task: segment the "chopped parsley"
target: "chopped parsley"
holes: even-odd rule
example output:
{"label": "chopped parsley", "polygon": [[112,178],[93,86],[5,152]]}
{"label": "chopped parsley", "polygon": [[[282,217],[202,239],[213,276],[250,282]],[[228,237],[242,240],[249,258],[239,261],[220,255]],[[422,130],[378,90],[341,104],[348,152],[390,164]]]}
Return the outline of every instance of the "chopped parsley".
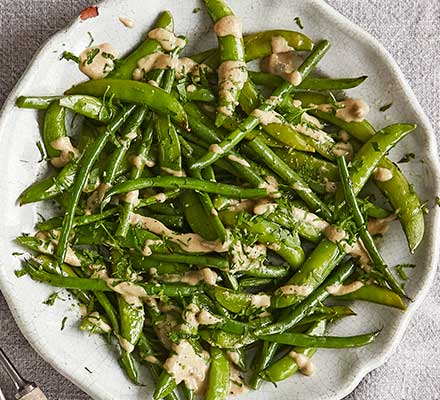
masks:
{"label": "chopped parsley", "polygon": [[399,163],[406,163],[414,159],[415,159],[415,154],[413,153],[408,153],[404,155],[398,162]]}
{"label": "chopped parsley", "polygon": [[68,51],[64,51],[61,56],[60,59],[61,60],[65,59],[65,60],[69,61],[73,61],[79,64],[80,60],[79,57]]}
{"label": "chopped parsley", "polygon": [[416,265],[414,264],[399,264],[394,267],[397,273],[401,279],[405,281],[408,280],[408,276],[404,270],[408,268],[415,268]]}
{"label": "chopped parsley", "polygon": [[113,60],[115,59],[114,55],[110,54],[112,53],[102,52],[102,57],[108,59]]}
{"label": "chopped parsley", "polygon": [[17,278],[19,278],[27,274],[27,273],[26,269],[22,268],[24,269],[15,270],[14,272]]}
{"label": "chopped parsley", "polygon": [[179,100],[183,102],[184,103],[186,103],[187,99],[186,84],[185,86],[186,81],[187,80],[183,79],[178,81],[177,80],[176,89],[179,95]]}
{"label": "chopped parsley", "polygon": [[20,252],[14,252],[13,251],[12,256],[20,256],[25,254],[21,252]]}
{"label": "chopped parsley", "polygon": [[388,110],[392,105],[394,103],[390,102],[392,103],[389,103],[379,108],[379,111],[384,112]]}
{"label": "chopped parsley", "polygon": [[437,197],[436,195],[435,200],[436,205],[440,207],[440,198],[438,195]]}
{"label": "chopped parsley", "polygon": [[197,7],[193,9],[192,13],[195,14],[199,13],[201,10],[201,8],[199,7]]}
{"label": "chopped parsley", "polygon": [[87,54],[87,56],[84,62],[84,64],[86,64],[88,65],[92,63],[95,57],[99,54],[100,50],[99,48],[93,48],[95,49],[91,49]]}
{"label": "chopped parsley", "polygon": [[380,147],[378,143],[376,142],[371,142],[372,145],[374,150],[377,152],[380,152]]}
{"label": "chopped parsley", "polygon": [[301,17],[295,17],[294,20],[297,26],[301,29],[305,28],[304,27],[300,18]]}
{"label": "chopped parsley", "polygon": [[61,331],[64,330],[66,322],[68,318],[66,317],[64,317],[61,323]]}
{"label": "chopped parsley", "polygon": [[50,306],[54,305],[55,301],[58,299],[64,300],[59,297],[59,292],[53,292],[44,302],[43,300],[43,304]]}
{"label": "chopped parsley", "polygon": [[89,45],[88,43],[87,47],[89,47],[94,43],[94,39],[91,33],[92,32],[87,32],[88,35],[90,39]]}

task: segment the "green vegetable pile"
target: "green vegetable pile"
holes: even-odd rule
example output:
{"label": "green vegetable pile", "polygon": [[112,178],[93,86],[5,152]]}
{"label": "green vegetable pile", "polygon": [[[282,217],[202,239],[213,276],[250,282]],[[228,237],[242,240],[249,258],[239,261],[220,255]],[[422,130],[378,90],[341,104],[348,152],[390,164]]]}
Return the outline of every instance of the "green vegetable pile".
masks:
{"label": "green vegetable pile", "polygon": [[[264,31],[242,37],[239,20],[222,0],[204,0],[214,24],[220,47],[185,58],[179,58],[187,39],[175,36],[172,15],[164,11],[143,43],[122,60],[96,46],[88,49],[85,55],[63,57],[85,69],[104,59],[104,77],[78,84],[59,96],[21,97],[16,100],[19,107],[46,110],[41,140],[54,174],[28,187],[18,199],[22,205],[51,199],[60,211],[58,216],[38,223],[36,235],[21,235],[17,240],[34,254],[24,261],[24,272],[34,280],[69,290],[78,300],[82,314],[81,329],[105,336],[118,347],[120,364],[131,380],[137,384],[140,363],[148,367],[157,383],[153,399],[193,398],[194,393],[204,393],[207,400],[221,399],[260,387],[263,381],[276,382],[286,379],[298,371],[309,376],[313,371],[312,356],[317,348],[353,348],[373,343],[378,331],[350,337],[327,336],[326,328],[335,321],[355,314],[347,305],[326,305],[326,298],[367,301],[405,310],[406,293],[378,251],[374,238],[384,234],[393,218],[400,221],[412,253],[420,245],[424,231],[423,209],[414,190],[396,164],[386,157],[392,147],[416,128],[411,124],[396,123],[377,131],[365,120],[365,102],[344,98],[341,91],[360,85],[367,77],[336,79],[318,77],[314,70],[331,46],[326,40],[315,43],[302,33],[285,30]],[[361,190],[369,183],[378,187],[394,212],[377,205],[374,197]],[[81,116],[80,135],[70,138],[66,114]],[[273,70],[247,71],[247,62],[258,59],[265,65],[278,62]],[[400,277],[407,277],[400,267]]]}

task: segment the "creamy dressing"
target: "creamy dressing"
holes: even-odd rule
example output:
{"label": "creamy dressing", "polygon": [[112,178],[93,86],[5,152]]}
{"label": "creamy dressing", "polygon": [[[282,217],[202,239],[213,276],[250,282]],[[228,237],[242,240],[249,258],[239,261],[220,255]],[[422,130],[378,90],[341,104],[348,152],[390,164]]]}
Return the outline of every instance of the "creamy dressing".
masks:
{"label": "creamy dressing", "polygon": [[305,355],[301,353],[298,353],[294,351],[289,351],[288,356],[294,360],[298,367],[298,370],[303,374],[307,376],[309,376],[313,374],[315,370],[315,367],[311,360]]}
{"label": "creamy dressing", "polygon": [[193,286],[197,285],[201,282],[205,282],[210,285],[216,285],[217,277],[217,273],[209,268],[205,268],[197,271],[188,271],[182,274],[172,274],[162,275],[162,280],[166,282],[180,282],[188,284]]}
{"label": "creamy dressing", "polygon": [[231,161],[235,162],[241,165],[246,167],[250,167],[250,164],[244,159],[237,156],[233,154],[231,154],[226,157]]}
{"label": "creamy dressing", "polygon": [[335,296],[342,296],[356,291],[365,285],[360,281],[354,281],[351,283],[346,285],[338,284],[333,285],[326,287],[326,291],[332,295]]}
{"label": "creamy dressing", "polygon": [[181,170],[176,170],[169,168],[165,167],[161,167],[161,170],[168,174],[169,175],[177,177],[184,177],[186,176],[185,171]]}
{"label": "creamy dressing", "polygon": [[396,219],[396,216],[397,215],[393,214],[385,218],[374,219],[374,218],[368,220],[367,227],[368,230],[371,235],[385,234],[389,229],[390,227],[390,222],[391,222]]}
{"label": "creamy dressing", "polygon": [[111,188],[111,184],[107,183],[101,183],[95,191],[90,195],[86,201],[86,206],[84,211],[86,215],[90,215],[97,211],[107,191]]}
{"label": "creamy dressing", "polygon": [[271,301],[271,297],[268,295],[264,295],[266,294],[261,295],[255,294],[256,295],[251,295],[251,305],[257,308],[265,308],[270,307]]}
{"label": "creamy dressing", "polygon": [[145,297],[147,296],[147,293],[143,287],[132,282],[126,281],[115,283],[120,280],[109,278],[105,279],[107,286],[117,293],[118,293],[124,296]]}
{"label": "creamy dressing", "polygon": [[177,384],[183,381],[188,389],[194,390],[197,394],[202,388],[207,376],[209,365],[209,354],[204,350],[196,351],[190,343],[186,340],[181,340],[179,344],[172,344],[172,350],[176,353],[165,361],[163,367],[175,380]]}
{"label": "creamy dressing", "polygon": [[212,144],[208,147],[208,151],[217,154],[222,154],[224,153],[224,149],[220,146],[217,144]]}
{"label": "creamy dressing", "polygon": [[279,76],[288,81],[294,86],[298,86],[302,81],[302,77],[300,72],[296,68],[301,63],[299,59],[293,51],[289,51],[287,52],[273,53],[263,59],[261,65],[261,69],[263,72],[267,72],[277,76]]}
{"label": "creamy dressing", "polygon": [[232,264],[230,270],[231,272],[235,273],[235,272],[247,270],[251,268],[258,268],[262,267],[265,260],[267,251],[265,246],[261,244],[256,244],[252,246],[245,245],[240,242],[236,242],[231,249],[231,260]]}
{"label": "creamy dressing", "polygon": [[229,360],[234,364],[238,366],[240,365],[240,354],[236,351],[226,351],[226,355]]}
{"label": "creamy dressing", "polygon": [[72,248],[73,247],[68,246],[67,249],[65,257],[64,262],[72,266],[78,267],[81,266],[81,262]]}
{"label": "creamy dressing", "polygon": [[326,177],[324,179],[324,188],[327,193],[333,193],[337,191],[338,187],[338,183],[330,180]]}
{"label": "creamy dressing", "polygon": [[[164,242],[161,240],[157,240],[147,239],[145,242],[142,252],[143,255],[146,256],[150,256],[152,253],[150,246],[159,245],[160,245]],[[156,271],[157,273],[157,270]]]}
{"label": "creamy dressing", "polygon": [[370,262],[370,258],[361,240],[359,239],[358,241],[351,245],[346,244],[348,243],[343,243],[345,252],[358,259],[359,262],[362,268],[368,273],[371,269]]}
{"label": "creamy dressing", "polygon": [[249,391],[249,387],[245,384],[245,378],[243,374],[232,365],[230,365],[230,385],[229,394],[232,396],[238,396],[248,392]]}
{"label": "creamy dressing", "polygon": [[281,293],[285,295],[294,295],[303,297],[307,297],[309,295],[313,292],[313,287],[306,285],[300,285],[302,286],[294,285],[288,285],[280,287],[280,289]]}
{"label": "creamy dressing", "polygon": [[313,125],[318,128],[321,129],[323,128],[323,124],[315,117],[304,112],[301,117],[303,121],[312,125]]}
{"label": "creamy dressing", "polygon": [[364,120],[369,111],[369,105],[361,99],[354,99],[350,98],[343,101],[337,103],[341,107],[336,110],[336,117],[337,117],[347,122],[360,122]]}
{"label": "creamy dressing", "polygon": [[277,208],[278,204],[273,202],[271,198],[263,198],[258,200],[253,208],[253,213],[257,215],[262,215],[268,212],[272,213]]}
{"label": "creamy dressing", "polygon": [[166,193],[161,192],[163,193],[159,193],[153,196],[153,198],[157,200],[158,203],[163,203],[167,201],[168,197],[166,194]]}
{"label": "creamy dressing", "polygon": [[271,124],[281,124],[282,122],[281,115],[275,111],[265,111],[258,109],[253,110],[250,115],[251,115],[259,120],[262,125],[265,126]]}
{"label": "creamy dressing", "polygon": [[[114,69],[114,59],[118,57],[116,51],[109,43],[104,43],[97,46],[87,48],[79,55],[79,69],[92,80],[103,79]],[[96,51],[96,55],[92,59],[91,55]]]}
{"label": "creamy dressing", "polygon": [[326,229],[329,225],[328,222],[320,218],[320,217],[313,213],[307,211],[300,208],[292,207],[291,209],[292,217],[299,222],[303,222],[312,226],[317,229],[322,230]]}
{"label": "creamy dressing", "polygon": [[138,68],[135,69],[133,73],[133,80],[142,80],[145,74],[152,70],[157,69],[166,69],[168,68],[177,69],[178,64],[178,60],[176,58],[166,54],[158,53],[152,53],[138,60],[137,64]]}
{"label": "creamy dressing", "polygon": [[393,177],[393,172],[389,169],[381,167],[377,167],[374,172],[373,178],[377,181],[381,182],[385,182],[391,180]]}
{"label": "creamy dressing", "polygon": [[142,359],[149,363],[161,366],[162,365],[160,361],[157,357],[150,355],[145,355],[147,356],[143,356]]}
{"label": "creamy dressing", "polygon": [[353,154],[353,148],[351,144],[349,143],[342,142],[338,142],[333,146],[332,151],[333,153],[336,157],[343,156],[350,160],[352,158]]}
{"label": "creamy dressing", "polygon": [[95,311],[86,316],[86,318],[91,324],[95,326],[100,330],[105,333],[108,333],[112,331],[112,330],[111,326],[104,321],[102,319],[100,314],[96,311]]}
{"label": "creamy dressing", "polygon": [[134,28],[135,25],[135,21],[132,19],[127,17],[121,16],[120,15],[119,20],[125,27],[130,28]]}
{"label": "creamy dressing", "polygon": [[340,130],[339,132],[339,136],[342,141],[344,142],[348,142],[350,138],[350,135],[344,130]]}
{"label": "creamy dressing", "polygon": [[79,156],[79,150],[74,147],[71,142],[70,138],[68,136],[64,136],[54,140],[49,145],[60,152],[59,156],[55,157],[50,160],[52,165],[57,168],[61,168],[65,166],[71,159]]}
{"label": "creamy dressing", "polygon": [[135,206],[139,203],[139,190],[133,190],[135,191],[130,191],[120,196],[121,200],[129,204],[131,204]]}
{"label": "creamy dressing", "polygon": [[242,39],[242,26],[241,19],[234,15],[230,15],[222,18],[217,21],[214,26],[214,31],[217,37],[233,36],[238,39]]}
{"label": "creamy dressing", "polygon": [[[170,313],[165,313],[165,318],[158,323],[154,325],[154,330],[159,339],[167,349],[171,349],[174,343],[169,339],[168,335],[171,331],[175,330],[178,324],[174,316]],[[157,303],[155,305],[153,302],[153,307],[158,310]],[[156,299],[151,299],[154,300]]]}
{"label": "creamy dressing", "polygon": [[117,337],[120,345],[123,350],[128,353],[132,353],[134,350],[135,346],[126,339],[120,335],[116,334]]}
{"label": "creamy dressing", "polygon": [[274,176],[266,176],[265,178],[265,182],[259,185],[259,189],[260,188],[266,189],[269,194],[274,198],[278,198],[282,196],[279,192],[279,187],[278,182]]}
{"label": "creamy dressing", "polygon": [[197,322],[201,325],[211,325],[216,324],[221,322],[221,320],[204,309],[203,309],[198,313],[197,318]]}
{"label": "creamy dressing", "polygon": [[130,216],[130,223],[133,225],[140,225],[142,228],[158,235],[165,236],[173,242],[178,244],[183,250],[190,252],[199,252],[203,253],[212,252],[219,252],[219,253],[227,251],[229,244],[228,240],[224,243],[218,240],[214,241],[208,241],[204,239],[199,235],[194,233],[190,233],[182,234],[172,231],[159,221],[150,217],[146,217],[138,214],[132,213]]}
{"label": "creamy dressing", "polygon": [[325,236],[326,236],[328,240],[334,243],[337,243],[347,239],[347,232],[333,225],[328,225],[328,226],[324,228],[323,232]]}
{"label": "creamy dressing", "polygon": [[284,37],[280,36],[276,36],[272,37],[271,42],[272,53],[282,53],[289,52],[293,50],[293,48],[289,46],[288,42]]}
{"label": "creamy dressing", "polygon": [[315,129],[307,125],[303,125],[299,124],[300,125],[294,125],[293,127],[296,131],[305,135],[315,140],[319,143],[334,143],[333,139],[330,137],[328,133],[324,131],[319,129]]}
{"label": "creamy dressing", "polygon": [[184,39],[176,37],[173,32],[170,31],[163,28],[155,28],[148,33],[148,37],[155,40],[159,42],[162,47],[165,51],[171,51],[177,48],[182,48],[185,46],[186,42]]}
{"label": "creamy dressing", "polygon": [[248,75],[246,63],[241,61],[225,61],[218,67],[219,89],[219,97],[224,99],[231,104],[227,106],[219,107],[218,111],[228,116],[232,115],[237,102],[236,99],[238,93],[243,87],[247,79]]}

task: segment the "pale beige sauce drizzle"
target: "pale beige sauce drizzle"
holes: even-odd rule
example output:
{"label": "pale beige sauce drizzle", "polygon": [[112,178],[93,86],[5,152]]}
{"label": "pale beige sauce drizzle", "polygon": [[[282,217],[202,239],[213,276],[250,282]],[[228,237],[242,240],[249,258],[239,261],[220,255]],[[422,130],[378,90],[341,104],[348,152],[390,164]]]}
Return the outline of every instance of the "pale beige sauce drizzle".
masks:
{"label": "pale beige sauce drizzle", "polygon": [[[114,62],[112,58],[102,56],[107,54],[114,58],[117,58],[117,54],[115,49],[108,43],[104,43],[97,46],[87,48],[80,54],[79,58],[80,60],[79,65],[79,69],[92,80],[101,79],[105,77],[113,70],[114,66]],[[100,50],[99,51],[90,63],[87,63],[87,58],[90,52],[96,49]]]}
{"label": "pale beige sauce drizzle", "polygon": [[236,369],[233,365],[230,365],[230,380],[231,384],[230,385],[229,394],[232,396],[238,396],[248,392],[249,391],[249,387],[245,384],[245,379],[242,373]]}
{"label": "pale beige sauce drizzle", "polygon": [[264,295],[266,294],[261,295],[255,294],[256,295],[251,295],[251,305],[258,308],[263,308],[270,307],[271,301],[271,297],[268,295]]}
{"label": "pale beige sauce drizzle", "polygon": [[134,28],[135,25],[135,21],[132,19],[127,17],[121,16],[120,15],[119,20],[125,27],[130,28]]}
{"label": "pale beige sauce drizzle", "polygon": [[303,297],[307,297],[309,295],[313,292],[313,287],[306,285],[300,285],[302,286],[294,285],[287,285],[280,287],[281,294],[288,295],[294,295]]}
{"label": "pale beige sauce drizzle", "polygon": [[232,115],[238,92],[243,88],[248,76],[246,63],[241,61],[225,61],[218,67],[219,89],[219,97],[226,99],[231,104],[227,106],[219,107],[218,111],[228,116]]}
{"label": "pale beige sauce drizzle", "polygon": [[185,171],[181,170],[176,170],[169,168],[165,167],[161,167],[161,170],[165,172],[169,175],[177,177],[182,177],[186,176]]}
{"label": "pale beige sauce drizzle", "polygon": [[108,333],[112,331],[112,330],[111,326],[104,321],[102,319],[100,314],[96,311],[95,311],[86,316],[86,318],[90,323],[94,325],[103,332]]}
{"label": "pale beige sauce drizzle", "polygon": [[343,108],[338,108],[336,111],[336,117],[337,117],[347,122],[359,122],[364,120],[369,111],[369,107],[367,103],[360,99],[354,99],[350,98],[345,100],[337,103]]}
{"label": "pale beige sauce drizzle", "polygon": [[148,37],[155,40],[159,42],[162,47],[165,51],[171,51],[177,48],[183,48],[187,42],[183,39],[179,38],[174,35],[174,33],[163,28],[155,28],[148,33]]}
{"label": "pale beige sauce drizzle", "polygon": [[208,241],[204,239],[199,235],[194,233],[179,234],[171,230],[159,221],[152,218],[133,213],[130,216],[130,223],[133,225],[139,225],[144,229],[148,230],[158,235],[165,236],[170,240],[179,245],[183,249],[189,252],[226,252],[229,246],[228,240],[222,244],[219,240],[215,241]]}
{"label": "pale beige sauce drizzle", "polygon": [[299,371],[303,374],[307,376],[309,376],[313,374],[315,370],[314,364],[312,362],[308,357],[301,353],[298,353],[294,351],[290,351],[288,355],[294,360],[298,367]]}
{"label": "pale beige sauce drizzle", "polygon": [[210,152],[218,154],[223,154],[224,152],[223,148],[217,144],[211,144],[208,148],[209,152]]}
{"label": "pale beige sauce drizzle", "polygon": [[94,213],[99,207],[107,191],[111,188],[111,184],[107,183],[101,183],[98,187],[88,198],[86,202],[86,206],[84,211],[86,215],[90,215]]}
{"label": "pale beige sauce drizzle", "polygon": [[79,150],[74,147],[71,142],[70,138],[67,136],[63,136],[51,142],[50,145],[52,147],[56,150],[60,151],[59,156],[55,157],[50,160],[52,165],[57,168],[61,168],[65,166],[72,158],[76,158],[79,154]]}
{"label": "pale beige sauce drizzle", "polygon": [[365,285],[360,281],[355,281],[347,285],[337,284],[326,287],[326,291],[332,295],[335,296],[342,296],[356,291]]}
{"label": "pale beige sauce drizzle", "polygon": [[266,213],[267,212],[273,213],[272,212],[277,208],[278,204],[273,202],[271,198],[264,198],[257,200],[257,201],[253,209],[253,213],[257,215],[261,215]]}
{"label": "pale beige sauce drizzle", "polygon": [[272,53],[282,53],[289,52],[293,50],[292,47],[289,46],[288,42],[284,37],[280,36],[276,36],[272,37],[271,42]]}
{"label": "pale beige sauce drizzle", "polygon": [[188,271],[182,274],[176,274],[162,275],[162,280],[166,282],[181,282],[190,285],[194,286],[198,284],[203,281],[210,285],[216,285],[217,277],[217,273],[209,268],[205,268],[197,271]]}
{"label": "pale beige sauce drizzle", "polygon": [[293,206],[291,210],[292,214],[292,217],[300,222],[303,222],[312,226],[317,229],[322,230],[326,229],[329,225],[326,221],[322,219],[315,214],[299,208],[294,207]]}
{"label": "pale beige sauce drizzle", "polygon": [[237,163],[246,167],[250,167],[250,164],[244,159],[232,154],[231,154],[227,156],[228,159],[232,161]]}
{"label": "pale beige sauce drizzle", "polygon": [[374,172],[374,174],[373,176],[375,180],[381,182],[385,182],[390,180],[393,178],[393,174],[391,170],[386,168],[381,167],[377,167]]}
{"label": "pale beige sauce drizzle", "polygon": [[262,60],[261,66],[261,70],[283,78],[291,83],[292,85],[297,86],[302,82],[302,77],[300,72],[296,70],[297,66],[299,65],[300,61],[294,52],[288,51],[290,52],[274,53],[267,57]]}
{"label": "pale beige sauce drizzle", "polygon": [[259,109],[254,109],[250,115],[258,119],[263,126],[271,124],[281,124],[282,122],[281,115],[279,114],[275,111],[263,111]]}
{"label": "pale beige sauce drizzle", "polygon": [[241,19],[233,15],[229,15],[222,18],[217,21],[214,26],[214,31],[217,37],[223,37],[231,35],[238,39],[242,38],[242,26]]}

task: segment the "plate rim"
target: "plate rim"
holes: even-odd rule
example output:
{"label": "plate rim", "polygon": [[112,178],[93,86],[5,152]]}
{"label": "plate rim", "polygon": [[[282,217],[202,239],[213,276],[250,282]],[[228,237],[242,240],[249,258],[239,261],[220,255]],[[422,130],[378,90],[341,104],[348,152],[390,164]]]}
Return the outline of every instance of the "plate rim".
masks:
{"label": "plate rim", "polygon": [[[440,160],[437,151],[437,140],[431,123],[397,63],[388,51],[379,40],[335,9],[325,1],[319,0],[305,0],[326,12],[329,19],[341,24],[347,29],[356,33],[356,40],[361,41],[381,55],[380,63],[386,63],[389,70],[394,74],[404,93],[410,101],[410,105],[421,121],[424,128],[428,147],[427,152],[434,178],[434,191],[439,194],[440,182]],[[418,292],[410,307],[403,315],[392,337],[389,345],[384,347],[382,354],[372,359],[356,370],[352,380],[347,380],[348,384],[338,389],[328,400],[340,400],[352,392],[367,374],[384,364],[395,352],[410,322],[431,288],[437,271],[440,251],[438,244],[440,237],[436,237],[429,249],[431,256],[431,262],[427,266],[424,285]],[[111,399],[104,393],[98,393],[98,382],[88,386],[82,383],[73,371],[72,372],[56,359],[45,354],[45,346],[39,343],[38,338],[29,330],[29,326],[21,319],[12,294],[8,289],[6,284],[0,278],[0,289],[18,328],[32,348],[53,368],[87,394],[96,399]],[[6,121],[6,112],[15,106],[15,101],[21,86],[25,84],[31,71],[35,66],[37,61],[52,45],[82,22],[77,15],[67,24],[48,38],[36,51],[23,72],[8,95],[0,111],[0,135],[2,135]],[[440,225],[440,212],[434,211],[432,220],[433,232],[439,231]],[[94,4],[99,7],[111,7],[111,0],[103,0]]]}

